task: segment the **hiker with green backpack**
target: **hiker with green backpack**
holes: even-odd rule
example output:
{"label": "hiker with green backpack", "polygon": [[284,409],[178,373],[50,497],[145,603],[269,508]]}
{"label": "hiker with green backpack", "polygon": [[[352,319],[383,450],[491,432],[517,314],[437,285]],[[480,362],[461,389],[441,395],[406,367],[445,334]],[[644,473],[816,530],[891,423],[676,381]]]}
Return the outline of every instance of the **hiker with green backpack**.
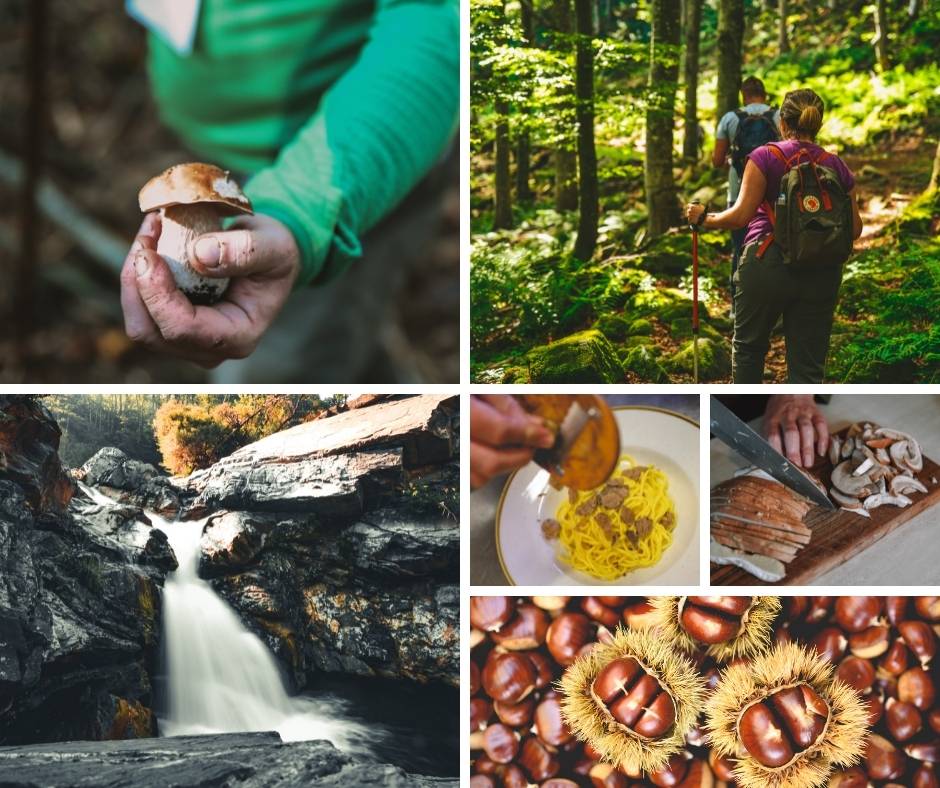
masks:
{"label": "hiker with green backpack", "polygon": [[[758,77],[750,76],[741,83],[742,106],[723,115],[717,127],[715,147],[712,156],[712,165],[717,168],[728,166],[727,207],[733,206],[737,200],[747,156],[754,150],[769,142],[781,140],[779,111],[768,105],[766,91],[763,83]],[[745,235],[745,228],[731,231],[733,251],[730,287],[732,302],[732,318],[735,287],[734,277],[739,261]]]}
{"label": "hiker with green backpack", "polygon": [[855,176],[838,156],[825,151],[814,142],[822,123],[824,104],[813,90],[805,89],[788,92],[780,109],[783,141],[765,144],[747,156],[740,192],[734,206],[718,213],[708,213],[707,206],[688,204],[685,214],[690,223],[701,229],[747,229],[741,259],[735,278],[736,283],[733,349],[733,383],[761,383],[772,331],[782,316],[786,346],[788,383],[819,383],[823,380],[834,313],[844,264],[851,253],[854,240],[861,235],[862,225],[855,194]]}

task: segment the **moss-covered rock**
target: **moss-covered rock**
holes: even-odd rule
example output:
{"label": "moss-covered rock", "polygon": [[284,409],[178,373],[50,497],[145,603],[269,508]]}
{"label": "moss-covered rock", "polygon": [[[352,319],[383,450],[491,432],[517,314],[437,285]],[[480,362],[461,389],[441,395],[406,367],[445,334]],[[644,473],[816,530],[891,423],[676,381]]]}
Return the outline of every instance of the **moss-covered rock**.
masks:
{"label": "moss-covered rock", "polygon": [[[669,331],[673,337],[679,339],[691,338],[692,334],[692,321],[688,317],[675,320],[669,323]],[[730,338],[730,333],[726,334],[720,331],[708,322],[700,319],[700,336],[709,338],[717,342],[723,342]]]}
{"label": "moss-covered rock", "polygon": [[631,322],[621,314],[604,314],[594,324],[593,328],[600,331],[614,344],[622,341],[629,335]]}
{"label": "moss-covered rock", "polygon": [[534,348],[527,354],[529,383],[614,383],[623,381],[622,369],[612,345],[600,331],[592,329],[574,334],[547,345]]}
{"label": "moss-covered rock", "polygon": [[938,224],[938,217],[940,217],[940,188],[933,191],[927,191],[921,194],[904,210],[899,219],[898,228],[902,234],[929,235]]}
{"label": "moss-covered rock", "polygon": [[[702,382],[713,381],[728,378],[731,373],[731,360],[730,347],[728,343],[716,341],[709,338],[700,338],[698,342],[699,360],[699,377]],[[667,359],[664,365],[667,370],[676,374],[692,375],[694,367],[693,342],[690,340],[684,344],[680,350]]]}
{"label": "moss-covered rock", "polygon": [[658,352],[655,347],[649,344],[645,344],[628,349],[623,356],[623,368],[625,372],[636,376],[645,382],[658,383],[665,383],[669,381],[668,374],[658,360]]}
{"label": "moss-covered rock", "polygon": [[627,332],[629,336],[650,336],[653,332],[653,324],[648,320],[643,318],[639,318],[632,321]]}

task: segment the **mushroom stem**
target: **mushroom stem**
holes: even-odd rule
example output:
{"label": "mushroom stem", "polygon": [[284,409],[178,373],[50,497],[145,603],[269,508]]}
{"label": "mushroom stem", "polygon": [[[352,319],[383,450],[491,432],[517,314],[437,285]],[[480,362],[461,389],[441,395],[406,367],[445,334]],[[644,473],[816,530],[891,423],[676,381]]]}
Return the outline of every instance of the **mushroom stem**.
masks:
{"label": "mushroom stem", "polygon": [[222,229],[221,219],[217,210],[212,204],[197,203],[168,206],[161,209],[162,225],[157,250],[169,267],[179,287],[194,304],[209,304],[218,301],[228,285],[229,279],[213,279],[198,275],[189,263],[192,242],[200,235]]}

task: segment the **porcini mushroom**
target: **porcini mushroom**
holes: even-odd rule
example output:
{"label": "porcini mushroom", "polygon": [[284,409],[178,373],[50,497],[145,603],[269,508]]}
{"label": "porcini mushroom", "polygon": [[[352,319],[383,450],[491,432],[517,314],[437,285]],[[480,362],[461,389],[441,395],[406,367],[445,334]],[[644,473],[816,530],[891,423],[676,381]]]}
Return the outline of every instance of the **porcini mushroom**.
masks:
{"label": "porcini mushroom", "polygon": [[253,213],[251,203],[229,173],[213,165],[201,163],[187,163],[173,166],[146,183],[139,193],[139,204],[142,212],[160,210],[162,225],[157,250],[169,267],[178,286],[194,304],[208,304],[219,300],[230,282],[227,278],[207,278],[196,272],[190,264],[191,243],[200,235],[222,229],[222,217]]}
{"label": "porcini mushroom", "polygon": [[903,475],[898,475],[891,480],[890,489],[893,495],[906,494],[914,492],[920,492],[924,493],[928,492],[927,488],[924,484],[914,477]]}
{"label": "porcini mushroom", "polygon": [[851,460],[845,460],[835,467],[832,473],[831,480],[833,485],[844,494],[858,498],[872,493],[875,488],[869,475],[865,474],[858,476],[853,475],[854,468]]}

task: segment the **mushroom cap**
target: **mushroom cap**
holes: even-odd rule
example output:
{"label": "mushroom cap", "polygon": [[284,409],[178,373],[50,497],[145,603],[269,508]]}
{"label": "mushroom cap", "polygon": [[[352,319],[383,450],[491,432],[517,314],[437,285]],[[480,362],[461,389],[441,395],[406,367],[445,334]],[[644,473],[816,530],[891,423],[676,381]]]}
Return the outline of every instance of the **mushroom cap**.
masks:
{"label": "mushroom cap", "polygon": [[216,203],[221,215],[253,214],[250,200],[245,196],[240,187],[230,176],[228,172],[214,165],[202,163],[185,163],[172,166],[146,183],[139,193],[139,203],[142,213],[174,205],[200,203]]}

